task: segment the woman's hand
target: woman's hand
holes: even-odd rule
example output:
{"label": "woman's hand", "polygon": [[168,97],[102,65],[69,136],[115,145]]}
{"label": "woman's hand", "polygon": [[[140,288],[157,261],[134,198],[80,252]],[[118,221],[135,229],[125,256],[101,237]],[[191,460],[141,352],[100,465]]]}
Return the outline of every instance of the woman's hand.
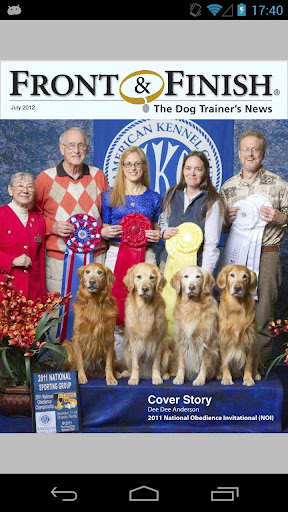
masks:
{"label": "woman's hand", "polygon": [[14,258],[13,262],[13,266],[16,267],[22,267],[29,268],[31,265],[31,258],[25,254],[23,254],[18,257]]}
{"label": "woman's hand", "polygon": [[121,236],[123,231],[123,230],[122,226],[118,225],[107,225],[101,228],[101,236],[105,239],[115,238]]}
{"label": "woman's hand", "polygon": [[237,216],[237,214],[240,209],[240,207],[232,207],[234,206],[227,208],[227,212],[228,222],[229,223],[228,227],[233,223]]}
{"label": "woman's hand", "polygon": [[145,235],[147,239],[148,242],[154,242],[154,243],[159,241],[161,237],[161,234],[160,230],[156,229],[152,230],[145,230]]}
{"label": "woman's hand", "polygon": [[162,236],[164,240],[171,238],[171,236],[177,235],[179,232],[179,228],[175,227],[167,227],[169,228],[165,229]]}

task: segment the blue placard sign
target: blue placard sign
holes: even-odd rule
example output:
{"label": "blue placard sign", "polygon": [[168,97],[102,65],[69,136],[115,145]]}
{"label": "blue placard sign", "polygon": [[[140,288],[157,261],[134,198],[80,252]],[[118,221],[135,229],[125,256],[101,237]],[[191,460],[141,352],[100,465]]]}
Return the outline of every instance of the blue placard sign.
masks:
{"label": "blue placard sign", "polygon": [[60,433],[79,432],[81,429],[79,390],[77,372],[74,371],[60,372],[34,373],[32,383],[33,412],[34,430],[37,433]]}

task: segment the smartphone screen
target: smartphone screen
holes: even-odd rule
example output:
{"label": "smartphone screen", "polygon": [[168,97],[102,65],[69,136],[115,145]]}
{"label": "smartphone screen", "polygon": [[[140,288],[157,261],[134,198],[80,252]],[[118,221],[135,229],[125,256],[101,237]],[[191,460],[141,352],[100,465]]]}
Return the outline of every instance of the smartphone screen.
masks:
{"label": "smartphone screen", "polygon": [[[207,503],[214,501],[244,501],[251,490],[252,474],[258,486],[274,481],[274,489],[286,473],[283,441],[288,430],[286,345],[288,252],[286,236],[288,201],[287,139],[288,135],[287,82],[287,8],[286,4],[229,2],[214,4],[200,1],[178,5],[103,5],[100,13],[89,7],[50,4],[43,9],[25,2],[1,7],[0,141],[1,183],[0,269],[5,278],[12,273],[19,289],[28,291],[47,281],[47,270],[38,262],[56,259],[57,267],[50,267],[50,290],[72,296],[70,308],[62,304],[63,323],[54,322],[50,340],[43,335],[34,352],[27,344],[22,371],[29,366],[32,398],[32,413],[24,418],[6,413],[0,402],[0,472],[7,483],[17,475],[23,478],[21,500],[31,501],[24,491],[32,477],[38,482],[35,496],[57,506],[64,501],[80,502],[93,494],[95,485],[105,494],[113,487],[111,502],[152,501],[177,504],[183,495],[183,483],[193,486],[193,499]],[[153,254],[152,264],[166,276],[165,287],[175,273],[190,264],[201,266],[201,253],[214,280],[210,291],[218,307],[223,288],[217,279],[224,265],[240,264],[254,272],[257,282],[252,291],[254,308],[268,281],[273,281],[267,294],[267,309],[257,308],[257,350],[265,360],[261,378],[244,383],[242,373],[224,384],[218,330],[211,342],[218,347],[219,372],[214,369],[211,377],[194,382],[198,374],[177,380],[177,372],[166,381],[153,382],[152,374],[131,385],[126,376],[115,385],[106,385],[105,374],[77,383],[81,367],[34,367],[32,361],[44,340],[47,352],[65,324],[65,333],[72,341],[74,316],[73,306],[79,287],[79,269],[92,261],[87,254],[102,253],[104,266],[110,249],[120,251],[122,230],[100,236],[102,226],[118,226],[122,218],[100,194],[116,185],[120,171],[128,174],[126,213],[150,214],[148,248]],[[207,175],[217,198],[222,197],[228,219],[224,228],[204,215],[207,187],[194,176],[179,189],[179,205],[159,222],[164,196],[184,179],[184,160],[187,156],[202,176],[207,159]],[[7,383],[18,384],[10,352],[21,346],[17,332],[19,328],[5,287],[2,283],[1,391]],[[199,244],[186,250],[192,256],[168,272],[166,246],[165,231],[188,221],[202,226]],[[129,147],[140,148],[148,164],[149,182],[136,181],[143,171],[141,162],[123,160]],[[128,245],[122,261],[126,271],[138,261]],[[171,286],[162,295],[174,308],[177,294]],[[149,189],[161,206],[151,213],[151,199],[141,197]],[[173,313],[170,322],[169,341],[177,346]],[[87,236],[91,246],[91,235],[97,238],[91,252],[85,250]],[[34,266],[38,269],[27,288],[27,278]],[[266,259],[265,273],[260,286],[261,264]],[[187,214],[196,200],[200,201],[192,216]],[[105,201],[105,216],[101,226],[101,210]],[[237,334],[237,321],[228,340]],[[234,318],[230,304],[226,319]],[[94,181],[92,186],[82,184],[86,178]],[[191,366],[203,351],[192,356]],[[208,232],[213,243],[209,255]],[[120,328],[123,358],[124,336]],[[242,215],[232,210],[235,202]],[[35,233],[29,236],[40,216]],[[243,279],[253,279],[248,271]],[[139,314],[134,308],[131,320]],[[206,319],[199,328],[205,331]],[[98,218],[98,231],[93,223]]]}

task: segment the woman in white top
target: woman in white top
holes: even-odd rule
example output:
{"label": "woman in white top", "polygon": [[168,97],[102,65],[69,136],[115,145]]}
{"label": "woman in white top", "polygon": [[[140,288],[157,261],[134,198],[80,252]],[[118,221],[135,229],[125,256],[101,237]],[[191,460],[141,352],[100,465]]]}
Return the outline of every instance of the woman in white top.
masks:
{"label": "woman in white top", "polygon": [[[222,199],[213,185],[210,176],[209,162],[205,153],[198,151],[193,151],[186,156],[183,162],[180,180],[178,184],[170,188],[166,193],[163,204],[163,212],[160,217],[159,224],[161,231],[162,237],[165,241],[172,236],[177,234],[179,225],[185,222],[192,222],[198,225],[202,229],[204,237],[204,242],[198,253],[198,263],[203,269],[213,273],[219,257],[220,252],[218,246],[225,214],[225,209]],[[160,268],[164,271],[167,258],[167,253],[165,248],[163,248],[160,255]]]}

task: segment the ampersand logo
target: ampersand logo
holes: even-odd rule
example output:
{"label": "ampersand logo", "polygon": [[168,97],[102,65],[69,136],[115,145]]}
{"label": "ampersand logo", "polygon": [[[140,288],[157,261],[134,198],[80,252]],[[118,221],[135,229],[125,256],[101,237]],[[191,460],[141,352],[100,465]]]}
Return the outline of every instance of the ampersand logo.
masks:
{"label": "ampersand logo", "polygon": [[[160,74],[153,71],[145,70],[140,70],[132,73],[125,77],[121,83],[119,88],[121,97],[126,101],[133,104],[142,104],[144,112],[149,112],[149,103],[159,97],[163,91],[164,87],[164,81]],[[149,75],[148,80],[146,75]]]}
{"label": "ampersand logo", "polygon": [[[145,83],[144,78],[145,77],[139,77],[137,80],[137,86],[135,88],[135,92],[139,93],[146,92],[149,94],[150,94],[149,90],[148,89],[148,85],[150,85],[150,82]],[[141,87],[140,91],[139,88],[139,87]]]}

